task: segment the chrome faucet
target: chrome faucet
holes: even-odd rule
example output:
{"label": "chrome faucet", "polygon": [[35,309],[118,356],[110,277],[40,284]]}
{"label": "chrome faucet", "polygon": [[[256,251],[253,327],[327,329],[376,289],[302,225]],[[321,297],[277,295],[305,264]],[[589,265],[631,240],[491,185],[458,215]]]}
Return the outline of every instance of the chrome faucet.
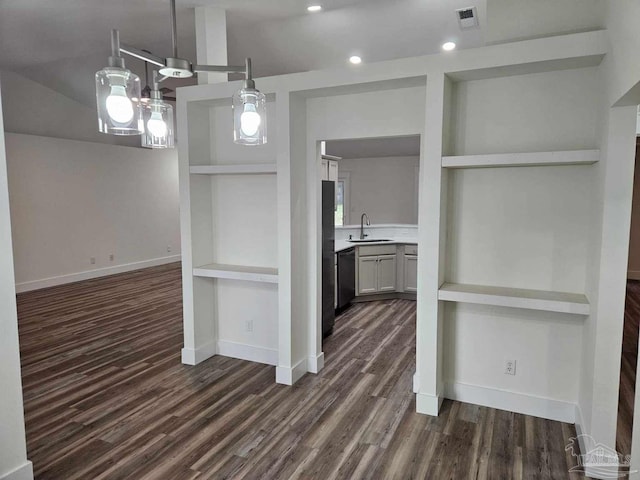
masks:
{"label": "chrome faucet", "polygon": [[366,225],[369,226],[370,224],[369,218],[368,217],[366,213],[363,213],[361,216],[361,226],[360,239],[363,240],[368,236],[368,235],[364,233],[364,220],[366,216]]}

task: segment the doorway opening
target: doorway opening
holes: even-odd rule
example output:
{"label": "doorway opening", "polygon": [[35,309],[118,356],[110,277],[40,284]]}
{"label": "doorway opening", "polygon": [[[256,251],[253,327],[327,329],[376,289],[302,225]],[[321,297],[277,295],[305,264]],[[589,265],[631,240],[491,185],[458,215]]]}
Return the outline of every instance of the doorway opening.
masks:
{"label": "doorway opening", "polygon": [[[326,343],[325,359],[330,362],[333,355],[343,355],[344,350],[331,345],[337,342],[353,344],[350,334],[360,329],[366,344],[373,348],[370,352],[360,351],[362,355],[373,355],[374,348],[400,334],[403,338],[403,345],[411,345],[411,369],[415,369],[415,321],[417,282],[419,169],[421,135],[331,140],[327,139],[320,141],[318,164],[321,172],[322,212],[317,224],[322,234],[322,298],[318,300],[322,307],[322,322],[323,350]],[[384,325],[380,324],[380,318],[386,318]],[[405,331],[404,323],[410,324]]]}

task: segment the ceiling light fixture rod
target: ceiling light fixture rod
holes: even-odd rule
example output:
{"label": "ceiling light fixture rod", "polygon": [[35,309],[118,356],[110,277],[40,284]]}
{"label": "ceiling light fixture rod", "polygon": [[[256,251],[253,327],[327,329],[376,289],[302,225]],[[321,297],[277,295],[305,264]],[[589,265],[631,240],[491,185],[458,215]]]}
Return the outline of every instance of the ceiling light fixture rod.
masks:
{"label": "ceiling light fixture rod", "polygon": [[120,47],[119,30],[111,30],[111,55],[108,60],[108,65],[111,67],[120,68],[124,68],[124,60],[120,54]]}
{"label": "ceiling light fixture rod", "polygon": [[176,9],[176,5],[175,0],[170,0],[171,35],[173,58],[178,58],[177,30]]}
{"label": "ceiling light fixture rod", "polygon": [[125,44],[120,44],[119,50],[120,52],[142,60],[157,66],[163,67],[166,65],[164,59],[162,58],[146,52],[135,47]]}
{"label": "ceiling light fixture rod", "polygon": [[246,66],[226,66],[204,65],[197,65],[193,67],[193,72],[208,73],[216,72],[229,73],[246,73]]}
{"label": "ceiling light fixture rod", "polygon": [[159,71],[154,70],[153,73],[153,88],[151,92],[150,91],[151,98],[156,99],[162,100],[162,94],[160,91],[159,83],[163,80],[163,77],[157,72]]}

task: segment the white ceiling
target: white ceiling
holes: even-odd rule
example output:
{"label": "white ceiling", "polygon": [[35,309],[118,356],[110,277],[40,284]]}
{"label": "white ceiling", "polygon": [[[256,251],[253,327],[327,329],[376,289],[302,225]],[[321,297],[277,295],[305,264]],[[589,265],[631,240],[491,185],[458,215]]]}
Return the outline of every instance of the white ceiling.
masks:
{"label": "white ceiling", "polygon": [[[308,2],[301,0],[206,0],[194,1],[177,0],[180,55],[195,61],[195,39],[193,7],[200,5],[227,8],[229,63],[241,63],[245,56],[253,57],[255,76],[264,76],[325,68],[344,64],[350,55],[359,54],[367,62],[438,52],[443,41],[454,40],[462,49],[484,44],[483,28],[462,32],[458,28],[454,9],[477,5],[482,28],[485,17],[485,0],[317,0],[325,7],[321,13],[310,14],[305,10]],[[109,50],[109,31],[113,28],[120,28],[122,41],[166,57],[170,50],[169,15],[169,0],[0,0],[0,69],[12,70],[88,105],[94,102],[93,74],[105,65]],[[127,66],[143,77],[142,62],[127,59]]]}
{"label": "white ceiling", "polygon": [[414,156],[420,156],[420,135],[410,136],[379,138],[326,141],[326,153],[346,159],[363,158],[393,157]]}

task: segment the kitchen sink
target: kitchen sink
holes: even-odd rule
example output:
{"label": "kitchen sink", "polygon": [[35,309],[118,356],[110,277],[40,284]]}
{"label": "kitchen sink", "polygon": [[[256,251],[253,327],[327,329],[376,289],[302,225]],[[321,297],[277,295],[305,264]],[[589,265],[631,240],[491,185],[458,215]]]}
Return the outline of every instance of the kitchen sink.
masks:
{"label": "kitchen sink", "polygon": [[389,242],[393,240],[389,239],[350,239],[349,242],[354,243],[365,243],[384,242]]}

